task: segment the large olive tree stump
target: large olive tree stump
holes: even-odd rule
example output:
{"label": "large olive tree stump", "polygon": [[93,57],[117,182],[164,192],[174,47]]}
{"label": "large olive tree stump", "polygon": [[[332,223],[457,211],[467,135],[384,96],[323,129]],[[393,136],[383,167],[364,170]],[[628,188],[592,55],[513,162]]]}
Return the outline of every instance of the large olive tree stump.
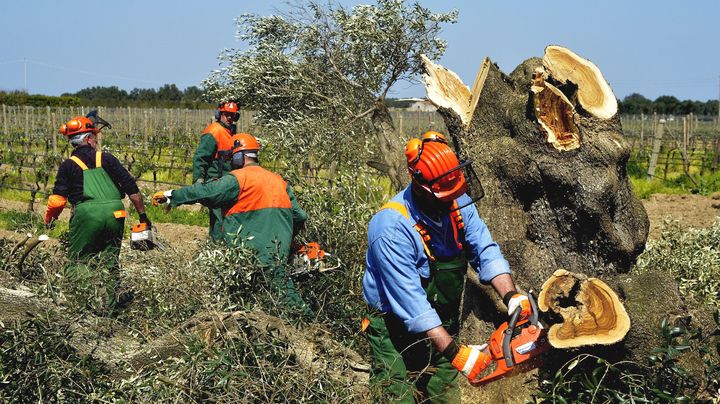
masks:
{"label": "large olive tree stump", "polygon": [[[649,227],[647,213],[632,192],[626,169],[630,148],[623,136],[615,96],[596,64],[561,46],[548,46],[543,57],[527,59],[508,76],[486,57],[472,87],[465,86],[455,73],[424,58],[427,97],[435,104],[461,157],[471,158],[487,196],[477,203],[478,210],[510,263],[516,283],[520,289],[537,291],[560,268],[604,281],[628,311],[616,325],[624,338],[604,340],[593,336],[570,349],[550,351],[545,370],[586,348],[611,360],[631,359],[641,361],[658,343],[655,332],[662,317],[687,314],[692,304],[677,294],[677,283],[667,274],[650,273],[630,276],[629,272],[637,257],[644,249]],[[463,302],[461,341],[482,344],[499,324],[507,319],[506,309],[489,286],[480,284],[470,270],[471,281],[467,284]],[[522,402],[538,384],[527,383],[533,377],[531,373],[489,384],[482,389],[466,389],[469,401]],[[566,310],[580,317],[594,314],[576,305]],[[584,333],[582,329],[563,329],[559,341],[570,331]]]}

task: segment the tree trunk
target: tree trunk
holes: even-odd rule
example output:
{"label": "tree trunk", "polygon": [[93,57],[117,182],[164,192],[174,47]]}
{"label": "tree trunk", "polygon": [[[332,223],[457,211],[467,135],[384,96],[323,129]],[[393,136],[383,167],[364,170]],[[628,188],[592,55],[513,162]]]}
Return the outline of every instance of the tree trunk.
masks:
{"label": "tree trunk", "polygon": [[405,187],[409,181],[409,177],[405,168],[405,163],[401,158],[404,154],[404,142],[402,138],[396,134],[392,118],[383,99],[378,99],[375,103],[375,107],[371,116],[372,125],[375,130],[376,137],[381,155],[382,161],[370,161],[366,163],[370,166],[382,172],[389,177],[393,190],[398,191]]}
{"label": "tree trunk", "polygon": [[[477,206],[512,267],[517,281],[522,287],[538,289],[559,267],[593,276],[606,273],[626,273],[644,248],[649,226],[646,212],[631,190],[625,167],[630,151],[622,134],[619,119],[614,115],[608,119],[600,118],[588,112],[593,106],[580,104],[584,87],[565,79],[564,83],[548,73],[541,59],[534,58],[524,62],[508,77],[496,65],[488,63],[483,84],[479,86],[480,94],[467,94],[478,98],[477,105],[469,111],[464,105],[471,105],[472,98],[457,99],[456,94],[445,95],[442,90],[463,88],[462,83],[447,83],[458,77],[450,74],[429,76],[426,85],[430,99],[438,106],[452,137],[458,140],[457,147],[472,160],[487,195]],[[426,60],[426,69],[430,72],[445,69]],[[609,115],[603,101],[603,116]],[[614,98],[612,94],[593,98]],[[601,75],[594,80],[605,82]],[[558,70],[558,61],[552,64]]]}
{"label": "tree trunk", "polygon": [[[471,158],[485,191],[485,197],[477,203],[478,209],[511,266],[516,284],[521,289],[538,291],[545,280],[560,268],[605,281],[612,290],[618,291],[632,325],[624,340],[609,347],[599,346],[594,353],[612,360],[631,359],[643,362],[652,348],[658,346],[656,332],[663,316],[687,313],[692,304],[679,294],[676,281],[666,274],[627,275],[639,254],[644,250],[649,228],[648,217],[642,205],[632,192],[626,169],[630,149],[623,135],[615,97],[596,65],[564,48],[553,46],[546,49],[545,57],[527,59],[508,76],[486,58],[471,92],[454,73],[424,58],[426,88],[429,99],[438,107],[459,154]],[[471,269],[463,300],[461,342],[482,344],[500,323],[507,320],[506,309],[490,286],[480,285]],[[517,402],[528,398],[537,385],[531,381],[532,373],[495,382],[480,389],[465,389],[466,399],[480,401]],[[580,352],[555,349],[546,354],[546,364],[539,370],[549,375],[566,360]]]}

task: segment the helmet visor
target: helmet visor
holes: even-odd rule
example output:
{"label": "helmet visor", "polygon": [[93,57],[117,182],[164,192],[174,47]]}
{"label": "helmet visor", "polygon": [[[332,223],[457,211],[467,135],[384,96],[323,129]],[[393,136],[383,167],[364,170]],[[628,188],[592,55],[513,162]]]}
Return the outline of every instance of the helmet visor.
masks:
{"label": "helmet visor", "polygon": [[471,160],[462,160],[459,165],[451,169],[431,180],[426,184],[429,188],[438,199],[448,202],[456,199],[465,193],[470,197],[470,202],[457,208],[462,208],[481,199],[484,195],[484,191],[477,175],[474,170]]}

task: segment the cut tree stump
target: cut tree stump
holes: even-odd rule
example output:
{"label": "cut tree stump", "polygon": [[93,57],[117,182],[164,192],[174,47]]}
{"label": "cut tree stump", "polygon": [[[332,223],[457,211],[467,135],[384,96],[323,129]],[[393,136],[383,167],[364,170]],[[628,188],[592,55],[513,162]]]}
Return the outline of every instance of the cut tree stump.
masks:
{"label": "cut tree stump", "polygon": [[590,278],[561,269],[555,272],[552,277],[545,282],[538,297],[538,306],[540,311],[545,312],[551,311],[562,316],[563,322],[558,324],[552,324],[548,331],[548,340],[554,348],[572,348],[589,345],[609,345],[618,342],[624,338],[630,329],[630,319],[623,305],[617,295],[607,284],[596,278]]}
{"label": "cut tree stump", "polygon": [[577,97],[580,105],[591,114],[601,119],[609,119],[617,113],[617,101],[610,87],[604,78],[600,70],[590,61],[581,57],[564,47],[551,45],[546,47],[543,59],[543,65],[549,76],[563,84],[570,83],[577,87]]}
{"label": "cut tree stump", "polygon": [[615,98],[600,71],[593,63],[560,46],[548,46],[544,59],[532,58],[520,64],[509,77],[487,59],[483,62],[472,92],[453,72],[423,57],[427,97],[437,106],[459,155],[472,159],[486,196],[477,205],[481,215],[510,263],[517,283],[525,289],[538,289],[559,267],[593,276],[627,272],[644,248],[649,226],[647,215],[639,200],[632,192],[625,167],[631,150],[622,134]]}
{"label": "cut tree stump", "polygon": [[[437,106],[458,154],[471,160],[485,191],[485,197],[475,205],[511,267],[516,285],[523,290],[538,290],[560,267],[601,280],[622,297],[626,315],[594,280],[585,286],[582,298],[595,305],[575,311],[569,323],[553,332],[554,343],[559,346],[593,343],[586,348],[611,360],[642,360],[650,347],[656,346],[657,313],[643,310],[657,303],[647,299],[652,293],[638,293],[648,286],[637,277],[627,275],[639,254],[644,250],[649,228],[648,217],[639,199],[633,194],[626,168],[631,149],[623,135],[615,97],[597,65],[565,48],[549,45],[543,58],[529,58],[507,75],[486,58],[483,62],[471,90],[454,73],[424,57],[426,95]],[[461,342],[483,343],[500,323],[507,320],[506,308],[491,287],[480,284],[471,268],[463,299]],[[469,389],[470,395],[462,398],[470,402],[513,402],[528,399],[537,385],[531,381],[536,372],[530,372],[519,377],[501,380],[479,389]],[[584,323],[600,309],[609,313],[611,319],[601,323],[609,335],[590,341],[581,336],[600,332]],[[545,370],[552,372],[567,359],[563,355],[573,353],[569,350],[552,350]],[[667,314],[682,312],[687,305],[681,300],[668,300],[663,308]],[[665,290],[677,290],[677,284],[663,277]],[[569,327],[573,319],[580,322],[580,327]],[[576,303],[560,299],[555,305]],[[628,313],[634,328],[628,330]],[[622,293],[629,290],[637,291],[635,295]]]}

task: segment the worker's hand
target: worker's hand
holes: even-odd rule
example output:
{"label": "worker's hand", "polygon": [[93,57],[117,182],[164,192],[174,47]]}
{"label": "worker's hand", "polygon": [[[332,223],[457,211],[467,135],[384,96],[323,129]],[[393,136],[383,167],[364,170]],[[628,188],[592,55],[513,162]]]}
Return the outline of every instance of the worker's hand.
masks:
{"label": "worker's hand", "polygon": [[169,203],[172,193],[171,189],[170,191],[159,191],[153,194],[151,200],[152,198],[152,205],[154,206],[158,206],[163,203]]}
{"label": "worker's hand", "polygon": [[518,320],[528,319],[532,313],[531,309],[531,305],[527,295],[517,292],[511,292],[506,295],[504,299],[506,304],[508,308],[508,315],[511,316],[519,306],[521,310]]}
{"label": "worker's hand", "polygon": [[492,362],[491,357],[487,351],[487,344],[481,345],[461,345],[458,352],[452,362],[452,366],[468,378],[471,383],[475,381],[487,367]]}
{"label": "worker's hand", "polygon": [[45,228],[49,230],[54,228],[55,227],[55,223],[56,219],[52,218],[51,218],[49,222],[45,223]]}
{"label": "worker's hand", "polygon": [[145,212],[139,214],[139,222],[141,223],[145,223],[148,229],[152,228],[152,224],[150,220]]}

